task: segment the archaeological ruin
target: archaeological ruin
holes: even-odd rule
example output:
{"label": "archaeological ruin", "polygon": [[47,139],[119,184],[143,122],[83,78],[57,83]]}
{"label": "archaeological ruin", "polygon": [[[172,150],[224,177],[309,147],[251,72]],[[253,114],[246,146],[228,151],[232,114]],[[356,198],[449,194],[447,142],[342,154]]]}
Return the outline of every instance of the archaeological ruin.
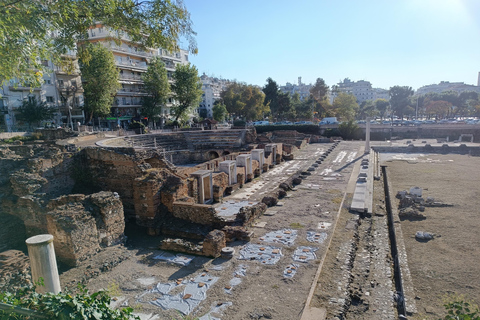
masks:
{"label": "archaeological ruin", "polygon": [[[320,139],[292,131],[272,133],[257,136],[254,130],[241,129],[225,131],[191,131],[121,137],[100,141],[96,146],[76,147],[74,143],[91,137],[71,137],[68,144],[60,145],[54,143],[61,133],[43,130],[46,140],[23,144],[0,146],[0,176],[1,212],[11,224],[21,224],[24,231],[16,236],[3,235],[4,249],[18,247],[25,237],[46,233],[54,235],[56,252],[59,260],[67,265],[75,266],[97,252],[99,248],[124,242],[125,223],[132,223],[145,228],[150,236],[161,235],[165,237],[162,245],[163,249],[214,257],[219,256],[227,241],[238,239],[249,240],[249,231],[245,228],[267,208],[264,202],[247,202],[240,208],[230,209],[224,198],[286,159],[291,159],[293,151],[308,143]],[[273,197],[278,198],[278,192],[272,189],[267,198]]]}

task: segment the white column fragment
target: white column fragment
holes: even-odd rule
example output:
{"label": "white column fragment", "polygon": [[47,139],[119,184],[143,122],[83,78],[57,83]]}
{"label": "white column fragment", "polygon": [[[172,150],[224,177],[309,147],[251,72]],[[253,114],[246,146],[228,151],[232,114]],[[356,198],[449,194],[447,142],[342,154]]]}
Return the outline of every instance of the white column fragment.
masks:
{"label": "white column fragment", "polygon": [[45,293],[50,292],[55,294],[59,293],[61,289],[57,266],[53,242],[53,235],[47,234],[43,234],[28,238],[26,241],[31,268],[32,279],[36,284],[41,277],[43,280],[44,286],[37,286],[36,291],[39,293]]}

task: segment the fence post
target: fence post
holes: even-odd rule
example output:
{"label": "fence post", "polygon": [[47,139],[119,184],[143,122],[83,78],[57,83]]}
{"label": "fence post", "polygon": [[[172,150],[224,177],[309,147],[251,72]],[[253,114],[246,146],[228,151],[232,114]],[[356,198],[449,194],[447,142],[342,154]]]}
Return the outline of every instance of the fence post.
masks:
{"label": "fence post", "polygon": [[32,276],[34,283],[38,282],[40,278],[43,278],[44,286],[37,286],[36,291],[39,293],[43,293],[50,292],[55,294],[59,293],[61,289],[57,266],[53,242],[53,235],[47,234],[43,234],[28,238],[26,241],[31,268]]}

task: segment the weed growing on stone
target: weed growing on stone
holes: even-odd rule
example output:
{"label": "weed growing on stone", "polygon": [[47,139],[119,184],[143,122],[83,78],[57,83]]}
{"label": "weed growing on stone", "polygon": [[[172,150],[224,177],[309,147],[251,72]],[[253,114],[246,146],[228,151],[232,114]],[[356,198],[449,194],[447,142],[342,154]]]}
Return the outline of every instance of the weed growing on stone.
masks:
{"label": "weed growing on stone", "polygon": [[290,226],[291,228],[296,229],[300,229],[304,228],[304,225],[301,224],[297,222],[293,222],[295,223],[291,223]]}
{"label": "weed growing on stone", "polygon": [[120,290],[119,284],[114,281],[113,281],[108,285],[107,290],[107,294],[108,292],[109,296],[120,296],[122,293],[121,288]]}

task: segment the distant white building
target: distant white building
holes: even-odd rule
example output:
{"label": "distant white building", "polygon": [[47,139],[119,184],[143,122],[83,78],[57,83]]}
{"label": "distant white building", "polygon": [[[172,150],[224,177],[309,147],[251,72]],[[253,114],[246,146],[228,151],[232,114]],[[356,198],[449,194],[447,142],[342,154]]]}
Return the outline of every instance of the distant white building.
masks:
{"label": "distant white building", "polygon": [[289,83],[287,82],[285,86],[281,86],[280,85],[279,90],[284,93],[288,93],[291,97],[292,96],[296,93],[298,93],[300,98],[302,101],[309,97],[310,93],[310,89],[314,86],[311,84],[306,84],[302,83],[301,78],[302,77],[298,77],[298,83],[296,84]]}
{"label": "distant white building", "polygon": [[390,100],[389,91],[390,90],[379,88],[373,88],[374,92],[375,92],[375,96],[374,100],[380,99],[384,99],[388,101]]}
{"label": "distant white building", "polygon": [[215,102],[220,99],[220,94],[226,87],[232,83],[232,81],[224,79],[213,77],[209,77],[204,73],[201,77],[203,94],[202,95],[202,100],[199,105],[198,110],[199,115],[208,118],[213,118],[213,113],[212,109]]}
{"label": "distant white building", "polygon": [[468,91],[472,91],[480,93],[480,86],[470,85],[463,82],[456,82],[442,81],[438,84],[434,84],[423,86],[416,90],[416,95],[422,95],[433,92],[436,93],[440,93],[446,91],[454,91],[458,93]]}
{"label": "distant white building", "polygon": [[369,100],[373,101],[377,99],[384,99],[389,100],[390,98],[388,92],[388,90],[379,88],[373,88],[370,82],[365,80],[353,81],[346,77],[343,81],[332,87],[331,94],[331,102],[333,102],[340,92],[352,94],[356,97],[358,105],[365,101]]}

